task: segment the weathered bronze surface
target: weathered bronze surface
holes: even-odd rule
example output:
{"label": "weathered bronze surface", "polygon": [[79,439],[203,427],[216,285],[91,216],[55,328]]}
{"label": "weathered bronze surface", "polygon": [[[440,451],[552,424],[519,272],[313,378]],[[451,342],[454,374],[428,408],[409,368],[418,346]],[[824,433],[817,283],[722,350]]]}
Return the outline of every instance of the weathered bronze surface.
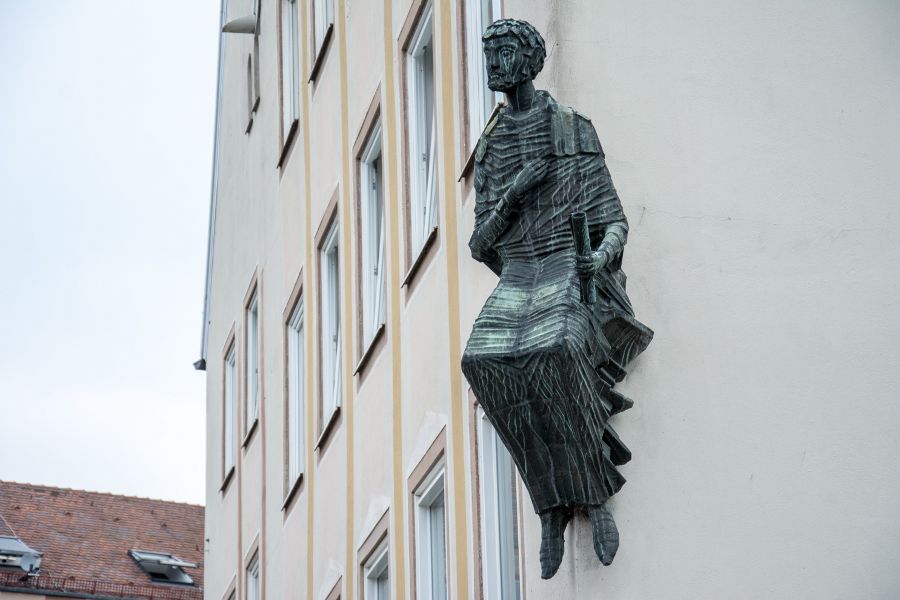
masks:
{"label": "weathered bronze surface", "polygon": [[610,424],[609,417],[630,407],[633,402],[612,389],[625,375],[624,367],[648,346],[654,333],[636,319],[627,295],[620,263],[629,228],[591,120],[534,88],[532,81],[544,65],[545,47],[539,32],[527,22],[504,18],[488,27],[483,36],[489,88],[506,94],[507,104],[486,127],[476,147],[474,181],[477,196],[475,229],[469,244],[473,256],[501,277],[475,323],[462,359],[462,368],[484,410],[515,461],[542,524],[541,562],[543,578],[550,578],[557,572],[563,555],[565,527],[576,510],[584,511],[591,520],[595,552],[604,565],[612,564],[620,537],[606,502],[626,482],[616,468],[632,457]]}

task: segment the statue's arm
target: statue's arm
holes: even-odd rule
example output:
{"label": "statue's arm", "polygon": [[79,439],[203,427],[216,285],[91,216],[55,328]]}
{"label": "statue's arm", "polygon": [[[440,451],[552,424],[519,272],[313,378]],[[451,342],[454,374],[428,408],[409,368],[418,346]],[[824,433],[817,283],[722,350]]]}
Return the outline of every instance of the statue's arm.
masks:
{"label": "statue's arm", "polygon": [[488,209],[485,205],[485,201],[479,193],[476,203],[476,220],[474,230],[469,242],[469,247],[474,259],[487,265],[493,271],[499,275],[502,269],[502,262],[493,246],[496,241],[508,228],[513,214],[511,203],[505,197],[500,200],[493,209]]}
{"label": "statue's arm", "polygon": [[627,241],[628,227],[627,220],[624,219],[616,221],[606,226],[601,242],[595,251],[598,255],[598,262],[601,262],[603,266],[616,262],[616,260],[621,254]]}

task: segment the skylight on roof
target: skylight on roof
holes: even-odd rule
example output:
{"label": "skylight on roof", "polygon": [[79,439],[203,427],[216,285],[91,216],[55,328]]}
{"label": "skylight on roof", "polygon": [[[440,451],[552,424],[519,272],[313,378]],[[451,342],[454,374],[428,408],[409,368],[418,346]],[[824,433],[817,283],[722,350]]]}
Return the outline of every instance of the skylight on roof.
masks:
{"label": "skylight on roof", "polygon": [[194,580],[182,570],[186,568],[197,568],[199,564],[184,561],[169,553],[138,550],[130,550],[129,554],[150,577],[155,582],[175,583],[179,584],[192,585]]}

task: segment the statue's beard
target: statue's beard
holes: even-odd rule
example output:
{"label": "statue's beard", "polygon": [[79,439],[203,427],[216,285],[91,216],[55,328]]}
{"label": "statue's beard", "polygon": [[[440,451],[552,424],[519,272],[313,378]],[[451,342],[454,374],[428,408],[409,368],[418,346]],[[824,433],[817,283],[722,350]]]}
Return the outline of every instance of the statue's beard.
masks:
{"label": "statue's beard", "polygon": [[496,92],[508,92],[514,89],[529,79],[526,75],[520,71],[512,73],[507,72],[493,73],[489,73],[487,84],[489,89]]}

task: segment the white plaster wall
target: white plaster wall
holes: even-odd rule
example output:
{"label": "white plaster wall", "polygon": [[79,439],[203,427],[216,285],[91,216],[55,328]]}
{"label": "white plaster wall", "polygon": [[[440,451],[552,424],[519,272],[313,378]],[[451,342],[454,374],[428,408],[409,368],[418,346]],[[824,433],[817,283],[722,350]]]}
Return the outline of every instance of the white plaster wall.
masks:
{"label": "white plaster wall", "polygon": [[527,522],[527,592],[529,598],[896,598],[900,590],[900,482],[896,356],[900,350],[900,320],[897,316],[900,209],[900,4],[885,0],[799,0],[652,2],[506,0],[506,14],[529,19],[544,32],[550,54],[539,85],[593,119],[632,227],[624,263],[637,316],[656,331],[656,338],[622,387],[637,403],[634,409],[616,418],[618,430],[635,455],[623,472],[630,482],[612,503],[623,541],[614,565],[605,569],[594,558],[586,520],[569,529],[565,564],[550,584],[538,580],[539,525],[533,515]]}

